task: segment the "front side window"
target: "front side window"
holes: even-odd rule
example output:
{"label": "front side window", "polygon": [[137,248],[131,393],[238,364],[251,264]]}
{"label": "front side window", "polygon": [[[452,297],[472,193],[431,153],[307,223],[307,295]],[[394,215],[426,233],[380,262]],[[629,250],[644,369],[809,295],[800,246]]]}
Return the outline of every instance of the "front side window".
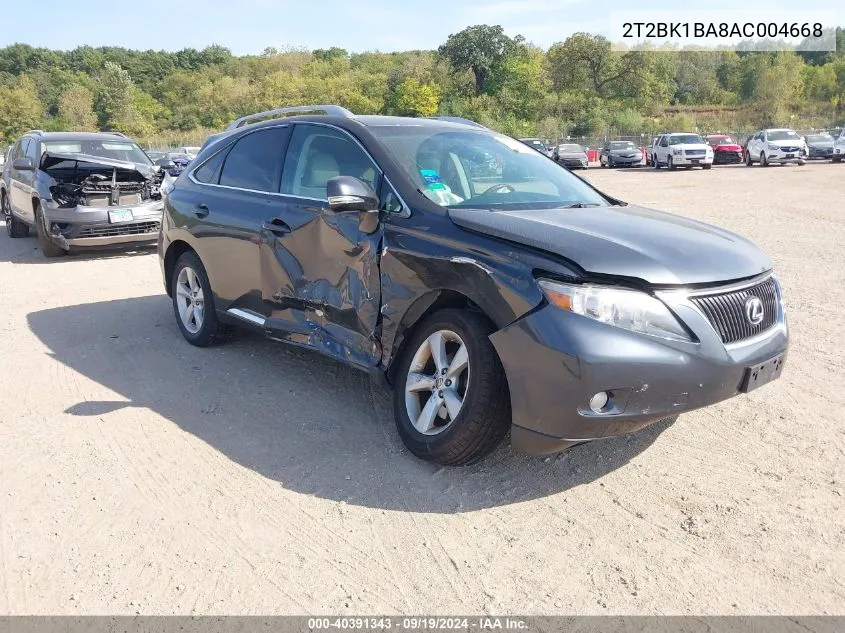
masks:
{"label": "front side window", "polygon": [[23,139],[19,141],[15,147],[12,158],[13,161],[26,156],[26,151],[30,141],[29,139]]}
{"label": "front side window", "polygon": [[338,176],[354,176],[369,185],[375,192],[379,189],[380,173],[376,166],[366,153],[349,135],[334,128],[315,125],[299,124],[295,127],[285,162],[281,189],[282,193],[294,196],[322,200],[327,200],[326,188],[329,180]]}
{"label": "front side window", "polygon": [[289,127],[283,126],[260,129],[245,135],[238,140],[226,156],[219,179],[219,185],[262,192],[279,192],[282,158]]}
{"label": "front side window", "polygon": [[403,169],[406,175],[429,200],[446,207],[520,208],[525,205],[538,205],[548,208],[577,205],[602,206],[609,204],[602,196],[564,168],[515,139],[485,130],[459,130],[437,126],[416,125],[412,126],[374,126],[369,128]]}

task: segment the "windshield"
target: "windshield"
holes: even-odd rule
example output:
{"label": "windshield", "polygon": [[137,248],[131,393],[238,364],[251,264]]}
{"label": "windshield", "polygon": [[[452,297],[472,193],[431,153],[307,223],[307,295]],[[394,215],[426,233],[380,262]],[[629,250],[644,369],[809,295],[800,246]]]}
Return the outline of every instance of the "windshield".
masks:
{"label": "windshield", "polygon": [[566,144],[558,146],[558,152],[577,153],[583,153],[584,149],[580,145],[574,144]]}
{"label": "windshield", "polygon": [[611,150],[619,150],[636,149],[633,143],[629,141],[620,141],[618,142],[610,142],[609,146]]}
{"label": "windshield", "polygon": [[790,130],[777,130],[768,132],[768,141],[793,140],[800,140],[800,138],[794,131]]}
{"label": "windshield", "polygon": [[486,131],[448,129],[438,126],[374,126],[369,129],[382,143],[423,195],[442,207],[522,208],[527,205],[549,208],[569,206],[606,206],[608,201],[579,178],[522,143],[506,136]]}
{"label": "windshield", "polygon": [[730,137],[710,137],[709,141],[718,145],[731,145],[736,144],[734,140]]}
{"label": "windshield", "polygon": [[820,134],[818,135],[810,135],[806,137],[808,142],[833,142],[833,137],[827,134]]}
{"label": "windshield", "polygon": [[150,165],[151,161],[145,152],[135,143],[128,141],[98,140],[62,141],[49,141],[41,143],[42,155],[46,152],[65,153],[79,153],[92,156],[135,163],[135,164]]}
{"label": "windshield", "polygon": [[704,144],[703,139],[699,135],[693,134],[680,134],[678,135],[674,135],[669,137],[669,145],[688,144]]}

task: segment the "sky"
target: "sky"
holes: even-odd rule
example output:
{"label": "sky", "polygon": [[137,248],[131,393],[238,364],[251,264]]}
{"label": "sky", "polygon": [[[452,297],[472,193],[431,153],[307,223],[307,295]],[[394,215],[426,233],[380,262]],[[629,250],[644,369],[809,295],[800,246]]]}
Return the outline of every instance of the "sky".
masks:
{"label": "sky", "polygon": [[[200,49],[212,44],[221,44],[236,54],[259,54],[267,47],[316,49],[338,46],[353,52],[435,49],[451,34],[473,24],[501,24],[510,36],[520,34],[536,45],[546,48],[580,30],[610,36],[610,16],[613,11],[677,9],[684,4],[671,0],[394,0],[166,0],[154,2],[139,0],[0,0],[0,47],[17,42],[67,51],[80,45],[101,46],[121,46],[134,49],[177,50],[188,47]],[[841,0],[742,0],[741,9],[757,11],[763,20],[772,9],[836,11],[838,24],[845,24],[845,2]],[[738,8],[736,0],[711,0],[696,7],[709,9],[718,20],[719,12]]]}

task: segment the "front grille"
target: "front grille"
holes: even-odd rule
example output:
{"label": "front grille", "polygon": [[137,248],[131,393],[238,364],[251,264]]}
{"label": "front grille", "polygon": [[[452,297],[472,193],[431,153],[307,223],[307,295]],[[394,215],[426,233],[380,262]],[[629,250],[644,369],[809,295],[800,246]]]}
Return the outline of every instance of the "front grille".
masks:
{"label": "front grille", "polygon": [[789,153],[798,152],[800,148],[798,147],[780,147],[780,150],[784,152]]}
{"label": "front grille", "polygon": [[121,224],[103,225],[87,227],[83,227],[75,237],[109,237],[139,235],[150,233],[157,233],[160,227],[160,223],[156,221]]}
{"label": "front grille", "polygon": [[685,150],[685,155],[696,156],[700,155],[704,155],[706,152],[706,150],[700,149],[692,149],[690,150]]}
{"label": "front grille", "polygon": [[[777,320],[778,300],[776,281],[771,277],[757,285],[736,291],[710,295],[690,297],[693,304],[703,312],[724,343],[732,343],[752,337],[763,332],[773,326]],[[747,320],[745,305],[748,298],[753,296],[762,300],[764,313],[762,322],[754,326]]]}

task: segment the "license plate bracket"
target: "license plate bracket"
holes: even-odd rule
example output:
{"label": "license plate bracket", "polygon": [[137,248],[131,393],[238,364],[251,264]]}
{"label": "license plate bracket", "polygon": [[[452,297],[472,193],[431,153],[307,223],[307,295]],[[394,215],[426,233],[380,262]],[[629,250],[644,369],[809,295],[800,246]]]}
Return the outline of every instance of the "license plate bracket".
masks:
{"label": "license plate bracket", "polygon": [[747,393],[772,381],[780,377],[784,363],[785,355],[780,354],[776,356],[756,365],[752,366],[746,368],[740,388],[740,392]]}
{"label": "license plate bracket", "polygon": [[794,158],[795,155],[793,154],[786,154],[786,158],[789,159]]}
{"label": "license plate bracket", "polygon": [[132,221],[134,219],[131,209],[118,209],[116,210],[109,210],[109,219],[110,223],[123,223]]}

